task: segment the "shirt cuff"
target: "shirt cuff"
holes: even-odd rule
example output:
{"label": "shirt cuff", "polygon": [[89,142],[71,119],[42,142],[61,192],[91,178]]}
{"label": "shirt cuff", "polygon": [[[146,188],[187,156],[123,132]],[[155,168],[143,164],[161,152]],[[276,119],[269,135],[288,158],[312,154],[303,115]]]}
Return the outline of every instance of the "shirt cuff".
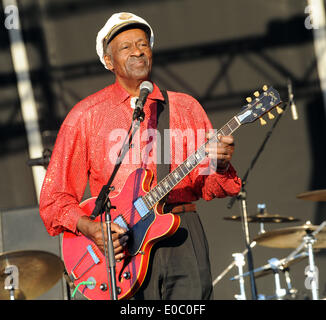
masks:
{"label": "shirt cuff", "polygon": [[229,161],[225,167],[216,167],[216,172],[220,174],[224,174],[229,170],[230,166],[230,162]]}
{"label": "shirt cuff", "polygon": [[60,221],[57,221],[57,225],[62,227],[65,231],[69,231],[74,233],[77,235],[81,235],[81,234],[77,228],[77,223],[78,221],[81,217],[86,215],[86,213],[78,206],[74,206],[73,208],[71,207],[66,208],[65,212],[64,212],[60,218]]}

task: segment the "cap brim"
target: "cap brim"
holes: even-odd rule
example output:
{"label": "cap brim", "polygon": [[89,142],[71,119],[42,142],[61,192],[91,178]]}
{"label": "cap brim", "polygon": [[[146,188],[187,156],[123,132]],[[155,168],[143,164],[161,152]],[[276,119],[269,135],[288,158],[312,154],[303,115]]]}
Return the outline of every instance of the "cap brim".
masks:
{"label": "cap brim", "polygon": [[120,33],[124,31],[129,29],[138,28],[142,29],[147,33],[148,37],[149,40],[151,36],[151,31],[149,27],[145,24],[141,23],[138,21],[134,21],[130,20],[132,21],[127,21],[118,25],[111,29],[109,33],[104,37],[103,42],[104,48],[108,45],[110,41],[111,41]]}

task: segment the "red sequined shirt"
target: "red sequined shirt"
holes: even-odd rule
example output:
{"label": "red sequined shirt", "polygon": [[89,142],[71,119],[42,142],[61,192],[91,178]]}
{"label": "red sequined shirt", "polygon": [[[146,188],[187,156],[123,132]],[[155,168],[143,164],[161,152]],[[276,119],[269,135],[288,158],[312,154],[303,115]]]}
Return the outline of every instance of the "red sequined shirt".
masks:
{"label": "red sequined shirt", "polygon": [[[79,217],[86,214],[79,208],[88,180],[92,196],[97,196],[101,189],[107,182],[112,171],[125,135],[130,126],[133,112],[130,95],[117,82],[111,85],[79,102],[68,114],[59,131],[43,185],[40,198],[40,215],[49,234],[53,236],[67,230],[77,233],[76,226]],[[205,132],[212,128],[211,124],[205,112],[197,100],[186,94],[168,91],[170,113],[171,169],[173,169],[189,156],[189,152],[202,144]],[[154,91],[149,95],[144,107],[145,117],[134,139],[134,146],[127,154],[113,182],[115,189],[111,196],[116,195],[122,188],[127,177],[140,166],[154,171],[152,186],[156,186],[156,151],[157,137],[154,133],[156,128],[156,110],[157,100],[164,100],[159,88],[154,84]],[[232,196],[238,193],[242,183],[231,165],[225,174],[213,173],[208,164],[204,163],[197,167],[187,176],[169,193],[168,203],[196,201],[200,198],[208,200],[218,197]]]}

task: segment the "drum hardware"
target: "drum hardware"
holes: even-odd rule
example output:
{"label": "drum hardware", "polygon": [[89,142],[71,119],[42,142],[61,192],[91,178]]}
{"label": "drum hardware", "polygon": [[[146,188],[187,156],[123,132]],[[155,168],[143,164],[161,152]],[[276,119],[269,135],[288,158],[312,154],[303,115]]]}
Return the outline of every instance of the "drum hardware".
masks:
{"label": "drum hardware", "polygon": [[275,295],[271,296],[260,295],[260,300],[273,300],[271,299],[283,300],[283,299],[288,293],[289,292],[285,289],[281,288],[281,284],[279,272],[280,262],[281,261],[276,258],[273,258],[268,260],[269,263],[268,264],[273,272],[274,276],[275,286]]}
{"label": "drum hardware", "polygon": [[287,291],[288,290],[281,288],[280,276],[279,271],[280,262],[278,259],[274,258],[268,260],[270,266],[273,271],[274,275],[275,287],[275,296],[277,300],[282,300],[285,295],[286,297]]}
{"label": "drum hardware", "polygon": [[286,263],[292,259],[304,248],[306,248],[306,253],[309,259],[309,264],[306,269],[307,269],[306,275],[307,277],[305,283],[307,288],[312,290],[312,300],[319,300],[318,277],[318,271],[314,259],[314,248],[326,248],[326,232],[324,228],[326,225],[326,220],[321,225],[317,226],[312,225],[310,221],[308,221],[302,226],[274,230],[258,236],[255,240],[259,244],[263,246],[281,248],[297,248],[283,261]]}
{"label": "drum hardware", "polygon": [[298,292],[298,290],[292,287],[291,279],[290,277],[289,268],[286,268],[282,271],[284,272],[285,280],[287,285],[288,291],[287,291],[293,299],[295,298]]}
{"label": "drum hardware", "polygon": [[[213,287],[231,270],[236,264],[235,258],[234,261],[229,264],[221,273],[219,276],[217,276],[213,282]],[[251,248],[254,248],[257,243],[254,240],[250,245]],[[248,249],[247,248],[240,254],[244,255],[247,254]]]}
{"label": "drum hardware", "polygon": [[[286,223],[290,222],[301,221],[293,217],[289,217],[281,216],[277,214],[270,214],[266,212],[266,204],[257,204],[258,213],[256,215],[252,215],[247,217],[247,221],[251,223],[260,223],[260,229],[259,234],[262,234],[266,232],[264,228],[264,223]],[[234,260],[213,282],[213,287],[236,265],[239,270],[239,275],[242,273],[241,269],[244,265],[241,256],[247,253],[247,248],[241,253],[233,253]],[[235,299],[242,300],[246,299],[244,288],[244,281],[243,277],[238,276],[230,280],[239,280],[240,290],[240,295],[235,295]],[[230,217],[224,217],[224,220],[235,221],[242,222],[242,216],[232,216]],[[265,296],[261,295],[257,295],[258,300],[265,299]],[[256,245],[256,241],[253,241],[250,245],[251,249]],[[247,273],[242,276],[250,275]],[[258,270],[256,269],[254,272]]]}
{"label": "drum hardware", "polygon": [[243,266],[245,265],[245,261],[244,256],[242,253],[235,253],[231,255],[235,258],[234,259],[235,264],[238,268],[239,274],[240,294],[239,295],[235,295],[235,298],[238,300],[246,300],[246,297],[244,285],[243,270]]}
{"label": "drum hardware", "polygon": [[[326,231],[322,229],[326,226],[326,220],[320,226],[313,226],[309,220],[304,225],[290,228],[279,229],[267,232],[264,228],[264,223],[277,223],[301,221],[292,217],[284,217],[267,213],[265,204],[258,204],[258,214],[246,217],[246,221],[251,223],[256,222],[260,223],[260,229],[257,236],[253,241],[250,246],[254,247],[257,243],[263,246],[275,248],[296,248],[287,258],[280,260],[273,258],[268,260],[268,264],[264,266],[251,271],[251,276],[253,272],[255,278],[273,272],[275,284],[275,296],[257,295],[258,300],[263,300],[276,299],[281,300],[287,295],[291,295],[292,299],[296,297],[298,291],[292,287],[291,279],[289,269],[289,265],[306,257],[309,259],[309,263],[305,270],[305,274],[306,278],[305,282],[306,288],[311,290],[313,300],[319,300],[318,268],[315,264],[314,255],[314,250],[321,248],[326,248]],[[235,264],[238,268],[238,274],[229,280],[239,280],[240,288],[240,294],[234,296],[237,300],[246,300],[244,288],[244,277],[250,275],[249,272],[243,273],[244,260],[243,259],[243,254],[233,253],[234,261],[214,280],[213,285],[216,285]],[[307,192],[297,195],[297,198],[306,200],[317,201],[326,201],[326,189]],[[282,271],[286,280],[287,289],[282,288],[280,280],[280,271]],[[229,217],[224,217],[225,220],[238,221],[243,221],[242,216],[233,216]],[[304,252],[299,253],[303,248],[307,248]]]}
{"label": "drum hardware", "polygon": [[[289,271],[289,267],[293,264],[298,262],[302,260],[308,256],[308,252],[303,252],[296,255],[289,259],[289,257],[280,260],[276,258],[269,259],[267,264],[254,270],[255,278],[258,278],[272,273],[274,274],[275,288],[275,295],[271,296],[260,295],[259,300],[265,300],[276,299],[280,300],[287,295],[291,295],[294,299],[297,293],[297,289],[293,288],[292,285]],[[288,289],[282,289],[280,281],[280,271],[282,271],[285,277],[286,284]],[[240,279],[240,274],[239,274],[229,279],[232,281]],[[249,272],[245,272],[247,273],[242,274],[242,278],[249,276]]]}
{"label": "drum hardware", "polygon": [[0,300],[16,300],[33,299],[41,295],[50,289],[63,276],[64,266],[60,258],[53,254],[48,252],[35,250],[17,251],[5,252],[0,254],[0,282],[3,282],[3,286],[0,289]]}
{"label": "drum hardware", "polygon": [[[266,209],[266,204],[257,204],[257,206],[258,214],[262,216],[267,214]],[[262,221],[259,222],[260,228],[260,229],[258,233],[259,234],[265,233],[264,224],[264,222]]]}
{"label": "drum hardware", "polygon": [[[270,214],[266,212],[266,204],[258,204],[257,209],[258,213],[247,217],[247,221],[251,223],[260,223],[260,229],[258,234],[263,234],[266,232],[264,227],[264,223],[275,223],[294,222],[300,220],[293,217],[285,217],[275,214]],[[243,264],[241,257],[241,253],[237,253],[233,254],[235,261],[228,266],[225,270],[220,276],[216,278],[212,285],[214,285],[236,264],[239,270],[239,275],[230,280],[239,280],[240,288],[240,294],[235,296],[236,299],[241,300],[245,300],[246,298],[244,287],[244,276],[250,275],[249,273],[243,274],[242,270]],[[276,297],[280,298],[288,292],[286,291],[284,292],[285,289],[280,288],[279,274],[275,274],[276,292]],[[233,216],[229,217],[224,217],[225,220],[236,221],[242,221],[242,216]],[[264,300],[267,298],[263,295],[257,295],[258,300]],[[256,244],[254,240],[251,245],[252,247]],[[290,281],[288,272],[286,278]],[[268,265],[268,269],[272,270],[269,263]],[[292,287],[288,289],[290,293]],[[292,295],[294,291],[292,289],[291,293]],[[257,268],[253,272],[257,272]],[[254,277],[257,278],[257,276]]]}
{"label": "drum hardware", "polygon": [[[325,240],[320,237],[316,237],[319,235],[325,233],[324,229],[326,225],[326,220],[318,226],[319,227],[311,225],[310,221],[306,221],[306,225],[311,228],[307,229],[307,234],[303,238],[302,243],[287,257],[289,259],[294,255],[305,247],[306,247],[309,259],[309,263],[307,267],[305,272],[306,278],[305,284],[308,289],[311,289],[312,295],[312,300],[319,300],[319,283],[318,270],[315,264],[314,257],[313,247],[326,248],[326,244]],[[315,230],[311,232],[314,228]]]}
{"label": "drum hardware", "polygon": [[313,235],[309,234],[306,234],[308,235],[304,237],[304,242],[308,250],[309,256],[309,267],[306,272],[307,280],[310,282],[311,286],[312,296],[313,300],[319,300],[319,291],[318,276],[318,272],[316,268],[315,261],[314,263],[313,245],[316,241],[316,240]]}
{"label": "drum hardware", "polygon": [[[299,262],[308,256],[308,252],[303,252],[299,254],[297,254],[290,259],[289,258],[289,257],[279,260],[278,269],[283,272],[288,275],[289,267],[295,263]],[[267,263],[267,264],[261,267],[256,268],[254,271],[255,277],[258,278],[265,276],[272,273],[273,271],[272,267],[271,267],[270,263]],[[238,280],[239,276],[237,275],[233,277],[229,280]],[[243,274],[243,277],[249,276],[249,272]],[[291,283],[291,281],[288,277],[287,283]],[[272,258],[275,259],[277,258]]]}

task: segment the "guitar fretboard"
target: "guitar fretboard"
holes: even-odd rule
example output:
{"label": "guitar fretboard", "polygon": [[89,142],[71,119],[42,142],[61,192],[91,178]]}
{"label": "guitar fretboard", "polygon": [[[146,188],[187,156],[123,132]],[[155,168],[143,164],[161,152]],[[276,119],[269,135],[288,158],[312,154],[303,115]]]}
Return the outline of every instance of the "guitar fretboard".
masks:
{"label": "guitar fretboard", "polygon": [[205,148],[208,143],[214,143],[218,141],[218,135],[228,135],[232,134],[235,130],[239,128],[241,124],[236,117],[234,117],[219,130],[215,134],[212,138],[205,142],[198,150],[193,153],[181,164],[164,178],[150,191],[144,196],[142,198],[146,205],[149,210],[158,202],[162,199],[181,181],[193,170],[203,161],[206,156]]}

